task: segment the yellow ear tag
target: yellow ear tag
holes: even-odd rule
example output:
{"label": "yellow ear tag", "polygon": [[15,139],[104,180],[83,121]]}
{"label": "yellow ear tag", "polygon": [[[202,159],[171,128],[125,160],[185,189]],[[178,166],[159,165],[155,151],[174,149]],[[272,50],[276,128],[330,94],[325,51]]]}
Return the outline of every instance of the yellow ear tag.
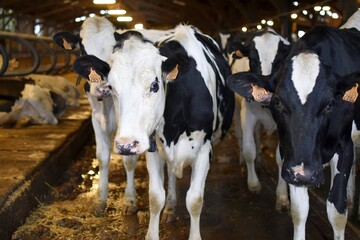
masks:
{"label": "yellow ear tag", "polygon": [[251,84],[252,88],[252,96],[253,96],[255,101],[260,102],[269,101],[271,99],[272,95],[273,94],[267,91],[263,88],[256,86],[258,85]]}
{"label": "yellow ear tag", "polygon": [[72,48],[71,44],[68,43],[64,37],[63,39],[63,47],[67,50],[72,50]]}
{"label": "yellow ear tag", "polygon": [[243,57],[243,55],[241,51],[240,50],[236,50],[235,53],[235,55],[239,57]]}
{"label": "yellow ear tag", "polygon": [[89,81],[92,83],[101,83],[102,81],[102,79],[100,75],[96,73],[96,71],[92,68],[90,68],[90,74],[88,76]]}
{"label": "yellow ear tag", "polygon": [[173,70],[168,73],[166,77],[166,80],[172,80],[176,79],[176,78],[178,74],[178,63],[173,69]]}
{"label": "yellow ear tag", "polygon": [[352,88],[350,90],[346,91],[342,99],[345,101],[347,101],[353,103],[355,102],[358,96],[358,90],[357,92],[358,86],[357,82],[356,85]]}

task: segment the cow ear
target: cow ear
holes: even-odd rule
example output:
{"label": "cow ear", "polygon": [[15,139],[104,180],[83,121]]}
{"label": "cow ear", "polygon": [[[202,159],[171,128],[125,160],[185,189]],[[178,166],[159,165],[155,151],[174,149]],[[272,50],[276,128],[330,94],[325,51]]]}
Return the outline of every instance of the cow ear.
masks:
{"label": "cow ear", "polygon": [[165,76],[166,81],[171,81],[176,79],[178,75],[179,69],[179,62],[177,61],[173,58],[167,58],[166,60],[162,62],[162,71]]}
{"label": "cow ear", "polygon": [[250,51],[248,46],[246,46],[239,42],[233,42],[228,45],[227,52],[228,54],[232,54],[232,57],[235,59],[239,59],[245,56],[248,57],[249,55],[249,51]]}
{"label": "cow ear", "polygon": [[82,56],[76,59],[73,65],[74,70],[80,75],[84,77],[85,78],[87,78],[90,83],[98,83],[105,80],[104,79],[108,76],[110,69],[110,65],[105,62],[94,56],[90,55],[85,55],[87,56]]}
{"label": "cow ear", "polygon": [[272,96],[272,92],[271,92],[269,87],[266,86],[267,79],[268,77],[249,72],[240,72],[235,74],[231,75],[227,78],[227,83],[230,89],[239,94],[248,100],[253,100],[258,102],[262,104],[269,104]]}
{"label": "cow ear", "polygon": [[79,37],[71,33],[67,32],[59,32],[54,35],[53,39],[57,45],[58,45],[64,49],[70,51],[76,49],[77,45],[80,41]]}
{"label": "cow ear", "polygon": [[338,81],[337,92],[343,100],[349,102],[353,103],[357,100],[359,92],[358,85],[359,87],[360,79],[360,72],[355,72],[348,75],[340,77]]}

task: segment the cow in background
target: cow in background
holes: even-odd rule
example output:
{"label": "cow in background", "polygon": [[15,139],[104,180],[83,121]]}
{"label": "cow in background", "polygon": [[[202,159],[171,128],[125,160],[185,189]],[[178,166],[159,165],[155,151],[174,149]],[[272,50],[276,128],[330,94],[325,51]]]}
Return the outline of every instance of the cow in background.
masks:
{"label": "cow in background", "polygon": [[[115,113],[112,98],[110,96],[111,89],[107,84],[107,78],[93,70],[90,74],[84,77],[88,80],[85,86],[85,91],[90,104],[92,108],[92,122],[94,130],[96,142],[96,155],[99,162],[100,176],[98,196],[98,203],[94,213],[98,214],[102,214],[106,207],[106,203],[108,196],[108,179],[109,165],[111,150],[111,136],[116,132],[117,126],[115,120]],[[82,55],[91,55],[95,56],[103,61],[108,61],[116,42],[114,35],[116,31],[112,23],[104,17],[96,17],[88,18],[83,22],[79,35],[74,35],[68,32],[60,32],[54,35],[54,41],[61,47],[67,50],[74,50],[79,46]],[[136,191],[134,183],[134,176],[138,155],[124,156],[122,158],[126,171],[127,180],[123,202],[124,202],[123,212],[126,214],[134,214],[137,210],[136,195]],[[150,30],[143,30],[151,41],[155,41],[161,36],[167,35],[170,31]],[[169,181],[169,192],[174,193],[175,189],[175,185],[174,181]],[[97,66],[103,69],[101,71],[109,71],[108,65]],[[172,212],[173,204],[169,202],[166,209]],[[88,66],[92,64],[91,60],[84,64]],[[174,179],[174,176],[169,175],[169,179]],[[169,221],[174,220],[169,217]],[[119,32],[125,32],[120,29]]]}
{"label": "cow in background", "polygon": [[[140,34],[125,34],[118,37],[118,43],[115,47],[110,63],[110,71],[100,73],[108,77],[108,81],[112,89],[118,124],[114,147],[119,154],[140,154],[148,150],[156,142],[158,151],[146,153],[147,166],[150,180],[149,191],[150,215],[150,221],[146,239],[158,239],[160,213],[164,206],[165,200],[165,191],[163,187],[163,164],[165,159],[171,171],[180,179],[183,174],[183,168],[190,165],[192,170],[190,187],[186,196],[186,205],[190,215],[191,223],[189,239],[201,239],[200,232],[200,217],[203,201],[205,182],[212,154],[212,144],[224,136],[231,124],[234,104],[234,95],[225,84],[225,79],[230,73],[229,67],[222,55],[217,44],[209,37],[202,34],[192,26],[179,25],[173,34],[160,41],[158,50]],[[75,68],[82,76],[87,76],[92,68],[105,63],[99,60],[93,65],[83,69],[82,61],[88,62],[89,56],[84,56],[76,60]]]}
{"label": "cow in background", "polygon": [[54,125],[58,123],[57,116],[60,116],[65,110],[65,100],[55,93],[36,85],[35,82],[29,79],[13,80],[2,79],[0,82],[0,125],[6,127],[11,127],[15,126],[17,128],[24,127],[31,124],[49,124]]}
{"label": "cow in background", "polygon": [[284,161],[281,174],[285,181],[289,183],[291,203],[291,210],[294,227],[294,239],[305,239],[305,224],[307,219],[309,207],[308,187],[317,186],[323,182],[323,164],[330,163],[331,167],[331,187],[327,201],[327,214],[334,232],[334,239],[344,239],[345,229],[348,214],[347,203],[347,186],[354,160],[353,143],[351,136],[353,119],[358,124],[359,120],[354,113],[359,111],[357,98],[358,92],[357,88],[360,81],[360,32],[355,29],[340,29],[323,27],[316,27],[305,35],[293,45],[283,65],[276,71],[266,77],[253,73],[237,73],[228,78],[228,82],[231,88],[246,98],[269,106],[277,126],[280,145],[280,155]]}
{"label": "cow in background", "polygon": [[[232,67],[232,73],[249,71],[262,75],[269,75],[273,68],[277,68],[286,55],[290,45],[288,41],[271,29],[252,33],[245,43],[233,39],[227,44],[226,48],[228,53],[228,57]],[[236,94],[237,104],[237,108],[235,111],[235,117],[238,139],[240,139],[240,163],[245,160],[247,168],[247,178],[248,188],[251,192],[256,193],[260,192],[261,188],[261,184],[256,173],[255,164],[255,160],[260,160],[260,154],[261,150],[260,143],[260,136],[259,125],[263,127],[268,134],[272,134],[276,129],[276,125],[269,110],[256,102],[250,102]],[[276,160],[278,167],[278,182],[276,190],[276,200],[275,209],[279,211],[288,209],[289,205],[288,192],[286,183],[281,177],[282,161],[277,148],[276,155]],[[224,39],[226,35],[221,38]]]}
{"label": "cow in background", "polygon": [[59,75],[55,76],[42,74],[30,74],[26,76],[25,77],[25,78],[29,78],[34,80],[36,84],[43,88],[46,88],[51,90],[51,91],[56,93],[62,97],[66,100],[66,105],[69,106],[75,107],[79,107],[80,105],[79,101],[80,95],[79,89],[65,78]]}

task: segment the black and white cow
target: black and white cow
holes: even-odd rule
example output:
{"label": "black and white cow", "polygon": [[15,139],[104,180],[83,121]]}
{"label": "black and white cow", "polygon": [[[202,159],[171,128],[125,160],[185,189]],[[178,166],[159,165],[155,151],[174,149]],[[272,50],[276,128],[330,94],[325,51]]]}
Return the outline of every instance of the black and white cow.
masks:
{"label": "black and white cow", "polygon": [[[271,28],[252,34],[245,44],[237,41],[229,42],[227,48],[228,53],[232,66],[232,73],[242,72],[250,70],[252,72],[262,75],[269,75],[274,67],[275,68],[280,64],[282,59],[286,56],[289,46],[289,42],[278,34]],[[250,102],[245,99],[236,97],[240,112],[235,111],[235,114],[239,114],[239,121],[241,122],[236,124],[236,129],[241,128],[237,131],[242,134],[241,139],[241,156],[240,163],[245,160],[247,167],[247,179],[248,187],[251,192],[258,193],[261,189],[261,184],[255,170],[255,160],[259,158],[261,149],[257,124],[261,124],[268,134],[272,134],[276,129],[276,125],[269,110],[258,103],[254,101]],[[289,202],[286,182],[281,177],[282,162],[277,148],[276,155],[276,161],[279,169],[278,182],[276,190],[276,200],[275,209],[280,210],[289,208]],[[249,63],[248,67],[243,63]]]}
{"label": "black and white cow", "polygon": [[80,92],[78,88],[72,83],[69,80],[62,76],[58,75],[35,74],[30,74],[25,76],[25,78],[29,78],[35,81],[35,83],[39,86],[43,88],[46,88],[56,93],[66,100],[66,105],[68,106],[76,107],[80,106],[79,100],[80,96]]}
{"label": "black and white cow", "polygon": [[[116,125],[115,114],[113,106],[113,101],[109,94],[108,88],[102,87],[101,83],[107,81],[95,74],[90,78],[86,76],[88,80],[85,86],[85,91],[92,109],[92,123],[94,131],[96,143],[96,156],[99,162],[99,173],[100,177],[99,181],[98,200],[95,209],[95,214],[102,214],[105,209],[108,196],[108,184],[109,164],[111,152],[112,141],[111,137],[116,131]],[[63,32],[57,33],[54,37],[54,41],[60,46],[67,50],[75,50],[79,44],[82,55],[93,55],[104,61],[108,61],[109,57],[112,53],[113,47],[116,43],[114,36],[115,29],[111,22],[105,18],[97,17],[92,18],[88,18],[83,22],[79,35],[74,35],[67,32]],[[131,214],[137,211],[136,196],[136,192],[134,182],[134,173],[138,156],[126,156],[122,158],[126,170],[127,178],[127,184],[125,189],[124,202],[124,207],[123,212],[126,214]]]}
{"label": "black and white cow", "polygon": [[334,232],[334,239],[344,239],[345,226],[347,221],[347,185],[354,159],[353,144],[351,136],[353,118],[358,125],[359,121],[354,113],[358,111],[357,88],[360,78],[360,32],[355,29],[338,29],[330,27],[315,27],[294,44],[284,63],[278,71],[266,77],[251,73],[237,73],[228,78],[228,82],[231,87],[247,99],[254,100],[263,104],[268,104],[278,128],[281,156],[284,161],[281,174],[290,187],[291,209],[294,227],[294,239],[305,239],[305,227],[309,206],[308,187],[319,185],[323,182],[323,164],[330,163],[332,175],[331,187],[327,201],[327,213]]}
{"label": "black and white cow", "polygon": [[13,80],[3,79],[0,82],[0,126],[11,127],[23,127],[32,124],[49,124],[54,125],[58,123],[57,116],[61,115],[65,109],[65,100],[55,93],[36,85],[34,81],[30,79]]}
{"label": "black and white cow", "polygon": [[[96,155],[99,162],[100,174],[99,188],[98,195],[99,201],[95,210],[98,213],[102,213],[106,206],[106,202],[108,197],[108,179],[109,165],[111,150],[111,136],[115,133],[117,128],[112,97],[109,97],[110,89],[107,84],[107,78],[102,75],[98,75],[94,70],[84,77],[88,80],[85,86],[86,95],[92,108],[92,122],[94,130],[96,142]],[[79,35],[74,35],[68,32],[59,32],[54,37],[54,41],[61,47],[68,50],[75,50],[79,44],[82,55],[91,55],[95,56],[103,61],[108,61],[111,54],[116,43],[115,36],[115,28],[110,21],[103,17],[94,16],[96,17],[88,18],[83,22]],[[122,159],[126,170],[127,180],[123,202],[124,206],[123,213],[130,214],[137,212],[136,191],[134,183],[134,174],[138,157],[136,154],[132,156],[123,156]],[[144,28],[143,32],[151,41],[155,41],[160,37],[167,35],[171,30],[167,31],[157,30],[145,30]],[[168,191],[175,194],[175,185],[174,181],[169,181],[169,187]],[[93,63],[90,56],[88,62],[83,62],[87,67]],[[167,203],[167,209],[173,209],[173,204]],[[108,71],[108,65],[102,65],[104,71]],[[175,179],[173,175],[168,178]],[[117,32],[125,32],[121,30]]]}
{"label": "black and white cow", "polygon": [[[159,43],[159,48],[155,47],[139,34],[126,34],[119,36],[118,41],[110,60],[110,72],[101,72],[107,77],[112,90],[118,123],[118,128],[115,138],[114,149],[120,154],[140,154],[148,150],[156,141],[157,151],[146,153],[147,166],[149,174],[149,189],[150,221],[146,239],[158,239],[160,213],[164,206],[165,200],[165,191],[163,187],[163,164],[165,159],[171,171],[181,179],[184,167],[191,165],[192,169],[191,182],[186,197],[186,205],[190,215],[191,223],[189,239],[201,239],[200,232],[200,215],[202,210],[205,181],[210,164],[212,153],[212,144],[224,136],[231,124],[234,105],[234,94],[225,84],[225,78],[230,74],[230,70],[217,45],[210,37],[202,34],[193,27],[179,24],[174,33]],[[75,69],[82,75],[87,75],[90,70],[81,68],[76,69],[76,65],[88,60],[86,56],[76,60]]]}

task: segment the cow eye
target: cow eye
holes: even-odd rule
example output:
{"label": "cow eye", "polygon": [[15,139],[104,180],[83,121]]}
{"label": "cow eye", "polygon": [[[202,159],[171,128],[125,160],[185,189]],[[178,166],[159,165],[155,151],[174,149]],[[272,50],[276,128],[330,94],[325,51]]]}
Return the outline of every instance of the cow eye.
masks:
{"label": "cow eye", "polygon": [[323,110],[323,114],[327,114],[331,112],[334,108],[335,106],[335,99],[331,99],[328,103]]}
{"label": "cow eye", "polygon": [[150,86],[150,92],[157,92],[159,89],[159,85],[158,78],[156,78],[155,81],[152,82]]}
{"label": "cow eye", "polygon": [[274,96],[272,100],[272,104],[273,108],[280,112],[283,112],[284,110],[284,106],[280,99],[278,98],[280,97]]}

